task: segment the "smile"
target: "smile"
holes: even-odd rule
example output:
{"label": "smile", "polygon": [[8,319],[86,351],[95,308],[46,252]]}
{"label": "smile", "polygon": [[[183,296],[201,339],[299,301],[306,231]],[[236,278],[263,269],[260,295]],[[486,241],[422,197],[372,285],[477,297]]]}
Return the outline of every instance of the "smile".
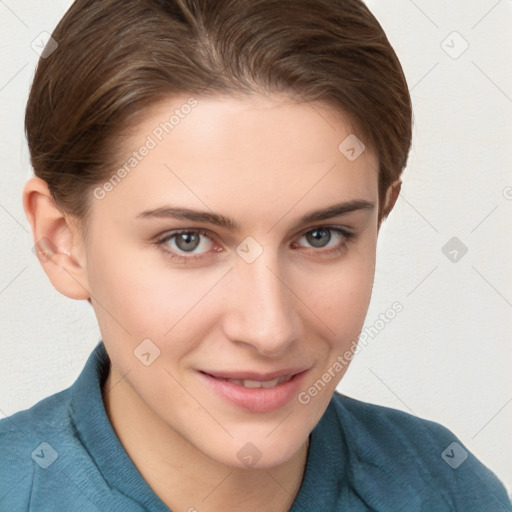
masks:
{"label": "smile", "polygon": [[213,374],[202,371],[196,372],[201,381],[208,391],[230,405],[242,410],[253,413],[264,413],[278,410],[293,401],[301,390],[304,378],[310,369],[289,370],[265,374],[249,373],[217,373]]}

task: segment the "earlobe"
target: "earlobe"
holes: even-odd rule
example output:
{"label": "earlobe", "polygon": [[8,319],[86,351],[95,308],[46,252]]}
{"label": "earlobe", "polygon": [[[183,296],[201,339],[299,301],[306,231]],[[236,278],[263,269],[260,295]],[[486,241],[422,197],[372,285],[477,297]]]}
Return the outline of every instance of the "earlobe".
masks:
{"label": "earlobe", "polygon": [[46,182],[40,178],[34,177],[26,183],[23,193],[23,207],[32,229],[34,244],[34,251],[54,287],[61,293],[70,298],[80,300],[86,300],[90,298],[85,262],[85,249],[78,223],[75,219],[61,212],[54,202]]}

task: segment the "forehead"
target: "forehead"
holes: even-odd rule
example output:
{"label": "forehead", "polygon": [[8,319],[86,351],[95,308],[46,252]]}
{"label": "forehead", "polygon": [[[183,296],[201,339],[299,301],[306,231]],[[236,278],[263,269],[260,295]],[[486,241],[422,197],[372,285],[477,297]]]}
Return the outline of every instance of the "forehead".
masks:
{"label": "forehead", "polygon": [[159,102],[146,111],[121,139],[118,167],[112,173],[124,167],[123,180],[118,180],[103,202],[114,208],[144,209],[179,202],[179,206],[206,206],[223,210],[237,208],[247,212],[272,207],[282,210],[300,202],[303,210],[323,203],[354,199],[374,200],[377,195],[378,160],[369,147],[354,134],[352,126],[342,114],[323,104],[299,103],[285,96],[209,97],[190,97],[185,95]]}

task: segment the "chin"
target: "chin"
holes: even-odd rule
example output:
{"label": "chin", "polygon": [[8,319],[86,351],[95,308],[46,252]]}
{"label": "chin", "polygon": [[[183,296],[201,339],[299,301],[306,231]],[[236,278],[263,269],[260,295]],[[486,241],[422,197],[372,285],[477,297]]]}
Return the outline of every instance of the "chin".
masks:
{"label": "chin", "polygon": [[218,462],[226,466],[237,469],[254,470],[262,470],[275,468],[287,462],[298,454],[308,439],[308,434],[304,438],[290,439],[289,436],[285,439],[274,434],[275,438],[271,440],[266,435],[262,436],[245,436],[246,441],[232,441],[229,447],[222,447],[215,452],[208,455]]}

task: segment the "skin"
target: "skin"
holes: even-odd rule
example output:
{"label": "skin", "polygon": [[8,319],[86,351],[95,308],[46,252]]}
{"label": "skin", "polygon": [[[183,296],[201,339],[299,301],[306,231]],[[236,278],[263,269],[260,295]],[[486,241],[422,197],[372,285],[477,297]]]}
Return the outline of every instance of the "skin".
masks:
{"label": "skin", "polygon": [[[348,348],[361,331],[371,296],[379,221],[378,215],[377,158],[369,147],[354,161],[349,161],[337,148],[353,130],[342,116],[320,104],[298,103],[283,96],[197,98],[198,106],[139,163],[137,167],[101,200],[91,197],[89,236],[85,237],[77,220],[57,210],[42,179],[32,178],[24,189],[24,205],[36,242],[44,238],[54,247],[52,255],[40,261],[56,289],[69,297],[92,302],[112,367],[103,392],[106,410],[119,439],[149,485],[172,510],[288,510],[299,489],[307,457],[308,436],[324,412],[346,366],[306,406],[294,399],[276,411],[257,413],[245,411],[216,394],[198,376],[198,369],[267,371],[298,366],[309,368],[300,389],[306,392]],[[156,104],[122,141],[120,161],[124,162],[158,125],[189,98],[184,96]],[[165,218],[137,218],[141,212],[166,206],[177,206],[219,213],[241,224],[239,232],[203,222]],[[208,234],[192,254],[201,258],[184,262],[170,257],[168,252],[189,257],[175,239],[158,246],[154,239],[177,229],[204,229]],[[293,227],[302,215],[345,201],[366,200],[375,207]],[[332,230],[324,246],[315,246],[310,232],[328,225],[358,234],[349,241]],[[133,353],[143,339],[150,339],[160,350],[160,355],[147,367]],[[254,262],[248,264],[235,250],[250,235],[264,251]],[[262,458],[250,468],[236,455],[248,441],[258,448]],[[399,181],[387,191],[387,211],[392,208],[399,192]],[[327,254],[327,250],[340,247],[339,252]]]}

